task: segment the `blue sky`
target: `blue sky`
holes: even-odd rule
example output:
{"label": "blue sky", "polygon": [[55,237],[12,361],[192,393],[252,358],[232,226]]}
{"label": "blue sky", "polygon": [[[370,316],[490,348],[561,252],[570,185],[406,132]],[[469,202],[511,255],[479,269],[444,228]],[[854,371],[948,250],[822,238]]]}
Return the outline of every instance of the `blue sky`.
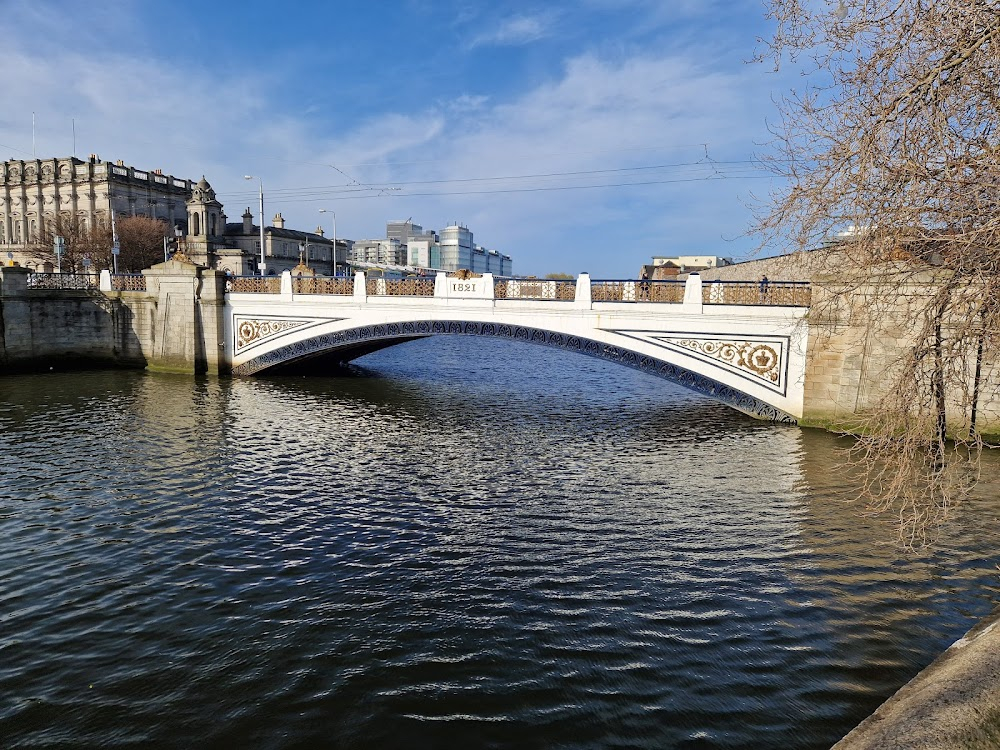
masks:
{"label": "blue sky", "polygon": [[525,2],[454,0],[370,0],[366,2],[176,2],[0,0],[5,40],[3,89],[0,93],[0,158],[31,158],[33,112],[38,157],[71,155],[75,122],[77,157],[90,154],[193,179],[208,177],[233,222],[249,207],[257,214],[257,183],[243,180],[245,173],[262,178],[267,222],[279,210],[291,228],[332,230],[329,211],[336,212],[338,236],[360,239],[384,236],[385,221],[407,219],[435,230],[457,221],[471,227],[479,244],[512,255],[517,274],[588,271],[596,278],[632,278],[653,255],[698,254],[747,257],[757,244],[746,233],[751,195],[767,195],[771,179],[751,162],[766,147],[766,120],[776,118],[772,97],[788,88],[789,77],[750,63],[758,37],[769,33],[760,0],[592,0]]}

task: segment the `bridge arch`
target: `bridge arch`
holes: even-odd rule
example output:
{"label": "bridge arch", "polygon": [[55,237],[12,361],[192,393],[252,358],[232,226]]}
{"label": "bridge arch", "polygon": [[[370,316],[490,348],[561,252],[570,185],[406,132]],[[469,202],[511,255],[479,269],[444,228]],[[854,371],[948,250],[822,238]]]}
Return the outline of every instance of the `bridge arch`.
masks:
{"label": "bridge arch", "polygon": [[460,335],[504,339],[536,344],[578,353],[646,372],[712,398],[742,412],[763,420],[795,424],[795,417],[750,394],[674,363],[638,351],[580,336],[542,328],[498,322],[463,320],[416,320],[414,321],[378,323],[350,327],[303,338],[274,348],[245,360],[232,368],[232,374],[239,376],[251,375],[316,357],[341,354],[344,362],[387,347],[425,337],[441,335]]}

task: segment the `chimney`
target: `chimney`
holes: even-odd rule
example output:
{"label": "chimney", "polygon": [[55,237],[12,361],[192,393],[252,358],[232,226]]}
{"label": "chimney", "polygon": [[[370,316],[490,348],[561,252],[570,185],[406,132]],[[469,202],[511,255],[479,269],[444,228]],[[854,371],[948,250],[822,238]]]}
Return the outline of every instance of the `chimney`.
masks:
{"label": "chimney", "polygon": [[249,235],[253,233],[253,217],[248,207],[242,216],[243,222],[242,233],[245,235]]}
{"label": "chimney", "polygon": [[279,229],[284,229],[284,220],[280,212],[275,215],[272,226]]}
{"label": "chimney", "polygon": [[323,226],[318,226],[314,233],[318,234],[321,237],[325,236],[324,235],[324,231],[322,227]]}

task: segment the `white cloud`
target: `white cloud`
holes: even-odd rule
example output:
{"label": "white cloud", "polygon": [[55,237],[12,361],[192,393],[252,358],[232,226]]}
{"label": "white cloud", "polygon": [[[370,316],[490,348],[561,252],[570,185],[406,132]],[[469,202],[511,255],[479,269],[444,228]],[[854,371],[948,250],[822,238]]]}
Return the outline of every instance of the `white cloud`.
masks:
{"label": "white cloud", "polygon": [[[266,93],[283,89],[279,71],[229,74],[200,60],[163,59],[126,51],[80,53],[72,50],[110,49],[85,38],[75,43],[56,15],[37,16],[5,48],[5,106],[0,118],[0,143],[22,150],[10,156],[31,155],[31,111],[37,115],[37,150],[40,156],[68,155],[72,148],[70,118],[76,119],[78,157],[94,151],[107,158],[196,179],[205,173],[234,217],[249,205],[256,214],[256,189],[241,178],[250,172],[263,178],[267,218],[280,209],[291,227],[312,228],[320,222],[319,208],[336,209],[339,236],[359,238],[381,235],[387,220],[409,216],[426,227],[439,228],[454,220],[466,222],[480,243],[513,255],[517,273],[587,270],[603,277],[633,276],[650,255],[673,250],[739,254],[719,238],[740,234],[749,218],[739,199],[755,183],[675,181],[711,175],[710,170],[691,167],[578,176],[415,185],[407,182],[619,169],[691,161],[703,158],[705,142],[713,159],[748,155],[763,132],[763,116],[771,104],[760,69],[744,66],[722,71],[707,45],[617,54],[614,60],[594,52],[578,54],[547,80],[503,97],[491,91],[474,91],[416,108],[410,102],[363,119],[345,107],[323,116],[304,107],[277,106]],[[493,44],[547,34],[549,19],[521,17],[493,30]],[[657,185],[545,191],[539,188],[593,185],[601,182],[660,181]],[[56,42],[42,50],[15,40],[44,38],[51,31]],[[377,183],[400,186],[398,191],[364,188]],[[537,192],[481,192],[528,188]],[[349,178],[327,165],[339,165]]]}
{"label": "white cloud", "polygon": [[549,34],[550,17],[541,16],[530,16],[518,15],[500,22],[495,28],[489,29],[473,37],[469,44],[470,48],[485,46],[513,46],[527,44],[543,38]]}

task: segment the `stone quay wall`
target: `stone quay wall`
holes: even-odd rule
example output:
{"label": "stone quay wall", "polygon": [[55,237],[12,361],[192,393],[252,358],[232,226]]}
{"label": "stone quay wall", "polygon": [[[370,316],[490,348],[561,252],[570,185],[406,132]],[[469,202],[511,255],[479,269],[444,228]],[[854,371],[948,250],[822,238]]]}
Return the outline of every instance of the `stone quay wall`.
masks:
{"label": "stone quay wall", "polygon": [[93,290],[33,289],[28,287],[29,270],[18,267],[0,268],[0,369],[14,371],[95,366],[144,367],[146,363],[136,332],[142,327],[143,305],[129,305]]}
{"label": "stone quay wall", "polygon": [[225,371],[222,349],[223,340],[224,274],[174,260],[144,271],[146,291],[107,291],[28,288],[29,270],[10,266],[0,268],[0,373],[80,367],[123,367],[187,373],[204,372],[219,374]]}
{"label": "stone quay wall", "polygon": [[[853,429],[855,416],[873,407],[895,382],[898,374],[908,361],[923,325],[923,316],[930,297],[937,291],[937,284],[930,276],[906,275],[892,288],[891,299],[886,298],[886,280],[878,281],[882,288],[873,293],[863,286],[846,290],[842,278],[817,276],[812,279],[812,305],[806,321],[809,328],[802,425],[836,429]],[[978,432],[991,442],[1000,436],[1000,371],[993,362],[984,361],[979,364],[979,395],[976,406]],[[956,376],[961,372],[968,393],[961,393],[956,385],[948,395],[946,404],[948,423],[961,431],[971,416],[970,397],[977,366],[974,346],[969,347],[969,362],[949,361],[949,367]],[[964,321],[943,320],[944,336],[952,335]]]}

